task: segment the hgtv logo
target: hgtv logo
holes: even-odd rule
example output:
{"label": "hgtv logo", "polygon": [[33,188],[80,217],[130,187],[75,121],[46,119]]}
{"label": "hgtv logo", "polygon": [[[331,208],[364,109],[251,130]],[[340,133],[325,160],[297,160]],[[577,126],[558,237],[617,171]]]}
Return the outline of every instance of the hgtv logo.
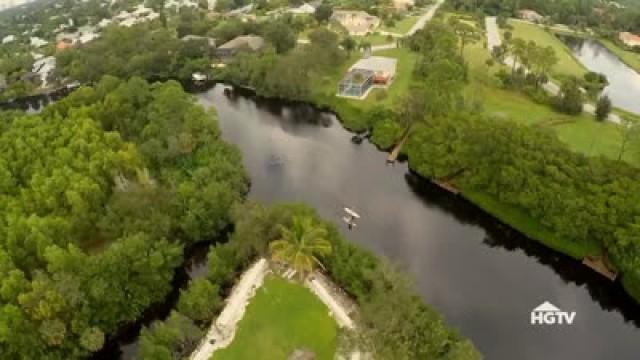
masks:
{"label": "hgtv logo", "polygon": [[566,312],[561,310],[549,302],[546,301],[531,311],[531,325],[571,325],[575,319],[576,312]]}

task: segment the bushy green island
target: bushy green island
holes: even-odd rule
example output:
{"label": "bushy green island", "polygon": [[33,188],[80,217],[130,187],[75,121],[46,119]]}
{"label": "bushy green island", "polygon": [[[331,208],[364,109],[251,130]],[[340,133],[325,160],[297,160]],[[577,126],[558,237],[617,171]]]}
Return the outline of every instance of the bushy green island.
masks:
{"label": "bushy green island", "polygon": [[[181,295],[177,308],[166,321],[156,323],[142,333],[139,358],[146,360],[158,360],[171,359],[172,354],[183,352],[187,354],[194,348],[203,333],[185,330],[198,327],[193,324],[209,326],[209,319],[213,316],[211,309],[221,309],[220,297],[212,296],[206,289],[224,294],[243,270],[257,257],[270,257],[270,243],[281,238],[283,229],[292,229],[295,225],[295,219],[304,218],[309,220],[313,227],[322,229],[331,248],[330,253],[318,257],[330,278],[353,298],[359,307],[356,319],[358,326],[355,334],[339,334],[338,343],[347,342],[352,346],[359,344],[358,348],[372,353],[376,359],[452,359],[464,360],[481,358],[473,344],[447,326],[439,314],[425,305],[416,293],[412,284],[403,275],[368,251],[344,239],[333,224],[320,218],[312,208],[302,204],[277,204],[267,207],[258,203],[246,203],[234,208],[232,220],[236,227],[229,241],[212,247],[208,255],[208,273],[205,278],[194,280]],[[260,291],[249,305],[247,317],[241,321],[237,341],[242,342],[249,330],[242,326],[256,326],[250,330],[251,337],[270,336],[269,332],[276,331],[259,325],[260,318],[254,318],[253,307],[261,307]],[[219,353],[221,359],[235,359],[242,349],[233,348],[233,344]],[[275,343],[269,345],[281,350],[287,347],[288,339],[274,338]],[[279,314],[285,317],[295,313]],[[218,353],[214,353],[214,359],[218,359]]]}

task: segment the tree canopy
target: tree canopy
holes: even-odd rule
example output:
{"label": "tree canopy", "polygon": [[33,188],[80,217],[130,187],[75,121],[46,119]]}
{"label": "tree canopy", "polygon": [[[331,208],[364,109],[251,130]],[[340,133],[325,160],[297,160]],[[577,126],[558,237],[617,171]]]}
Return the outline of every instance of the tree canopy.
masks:
{"label": "tree canopy", "polygon": [[[220,140],[214,114],[203,111],[176,82],[150,84],[136,77],[126,82],[107,77],[92,88],[82,88],[37,115],[15,116],[0,133],[0,267],[0,351],[6,359],[81,359],[102,347],[105,337],[126,323],[138,319],[147,307],[163,298],[170,289],[175,268],[181,264],[183,245],[216,237],[229,222],[229,210],[246,193],[247,183],[238,151]],[[182,306],[190,314],[199,314],[198,302],[187,297]],[[199,286],[197,292],[212,293],[211,287]]]}

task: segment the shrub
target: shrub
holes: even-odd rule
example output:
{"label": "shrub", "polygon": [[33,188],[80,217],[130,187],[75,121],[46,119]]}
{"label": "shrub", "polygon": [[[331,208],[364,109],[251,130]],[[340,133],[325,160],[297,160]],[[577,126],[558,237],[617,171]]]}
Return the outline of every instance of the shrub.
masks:
{"label": "shrub", "polygon": [[388,149],[392,147],[396,142],[401,135],[402,130],[400,126],[393,120],[388,119],[386,120],[377,122],[373,129],[371,141],[382,149]]}

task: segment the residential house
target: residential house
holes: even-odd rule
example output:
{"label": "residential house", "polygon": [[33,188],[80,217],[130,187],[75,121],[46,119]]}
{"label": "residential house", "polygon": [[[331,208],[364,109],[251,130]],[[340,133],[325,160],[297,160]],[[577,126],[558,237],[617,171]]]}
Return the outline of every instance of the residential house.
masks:
{"label": "residential house", "polygon": [[222,45],[216,49],[216,56],[220,58],[223,62],[228,60],[238,53],[242,51],[259,51],[264,45],[264,40],[262,37],[253,35],[245,35],[243,36],[239,36],[233,39]]}
{"label": "residential house", "polygon": [[120,26],[130,27],[134,25],[148,21],[154,20],[160,17],[159,13],[155,12],[150,8],[148,8],[141,4],[137,6],[133,12],[122,11],[112,19],[117,22]]}
{"label": "residential house", "polygon": [[544,17],[536,11],[527,9],[523,9],[518,12],[518,14],[521,19],[536,23],[542,22],[544,19]]}
{"label": "residential house", "polygon": [[357,36],[362,36],[373,32],[380,24],[380,19],[363,11],[341,10],[335,10],[330,19],[339,23],[347,30],[350,35]]}
{"label": "residential house", "polygon": [[62,51],[69,48],[73,47],[73,41],[70,40],[65,38],[57,42],[56,48],[58,51]]}
{"label": "residential house", "polygon": [[629,47],[633,47],[640,46],[640,36],[629,32],[620,32],[619,34],[619,38],[625,45]]}
{"label": "residential house", "polygon": [[352,66],[338,86],[338,96],[351,97],[360,99],[365,98],[371,88],[378,87],[387,88],[395,78],[398,59],[378,56],[372,56],[361,59]]}
{"label": "residential house", "polygon": [[6,35],[2,40],[2,44],[7,44],[15,41],[16,40],[16,36],[14,35]]}
{"label": "residential house", "polygon": [[30,41],[31,46],[38,48],[48,44],[48,41],[45,40],[38,37],[32,37],[31,36]]}

